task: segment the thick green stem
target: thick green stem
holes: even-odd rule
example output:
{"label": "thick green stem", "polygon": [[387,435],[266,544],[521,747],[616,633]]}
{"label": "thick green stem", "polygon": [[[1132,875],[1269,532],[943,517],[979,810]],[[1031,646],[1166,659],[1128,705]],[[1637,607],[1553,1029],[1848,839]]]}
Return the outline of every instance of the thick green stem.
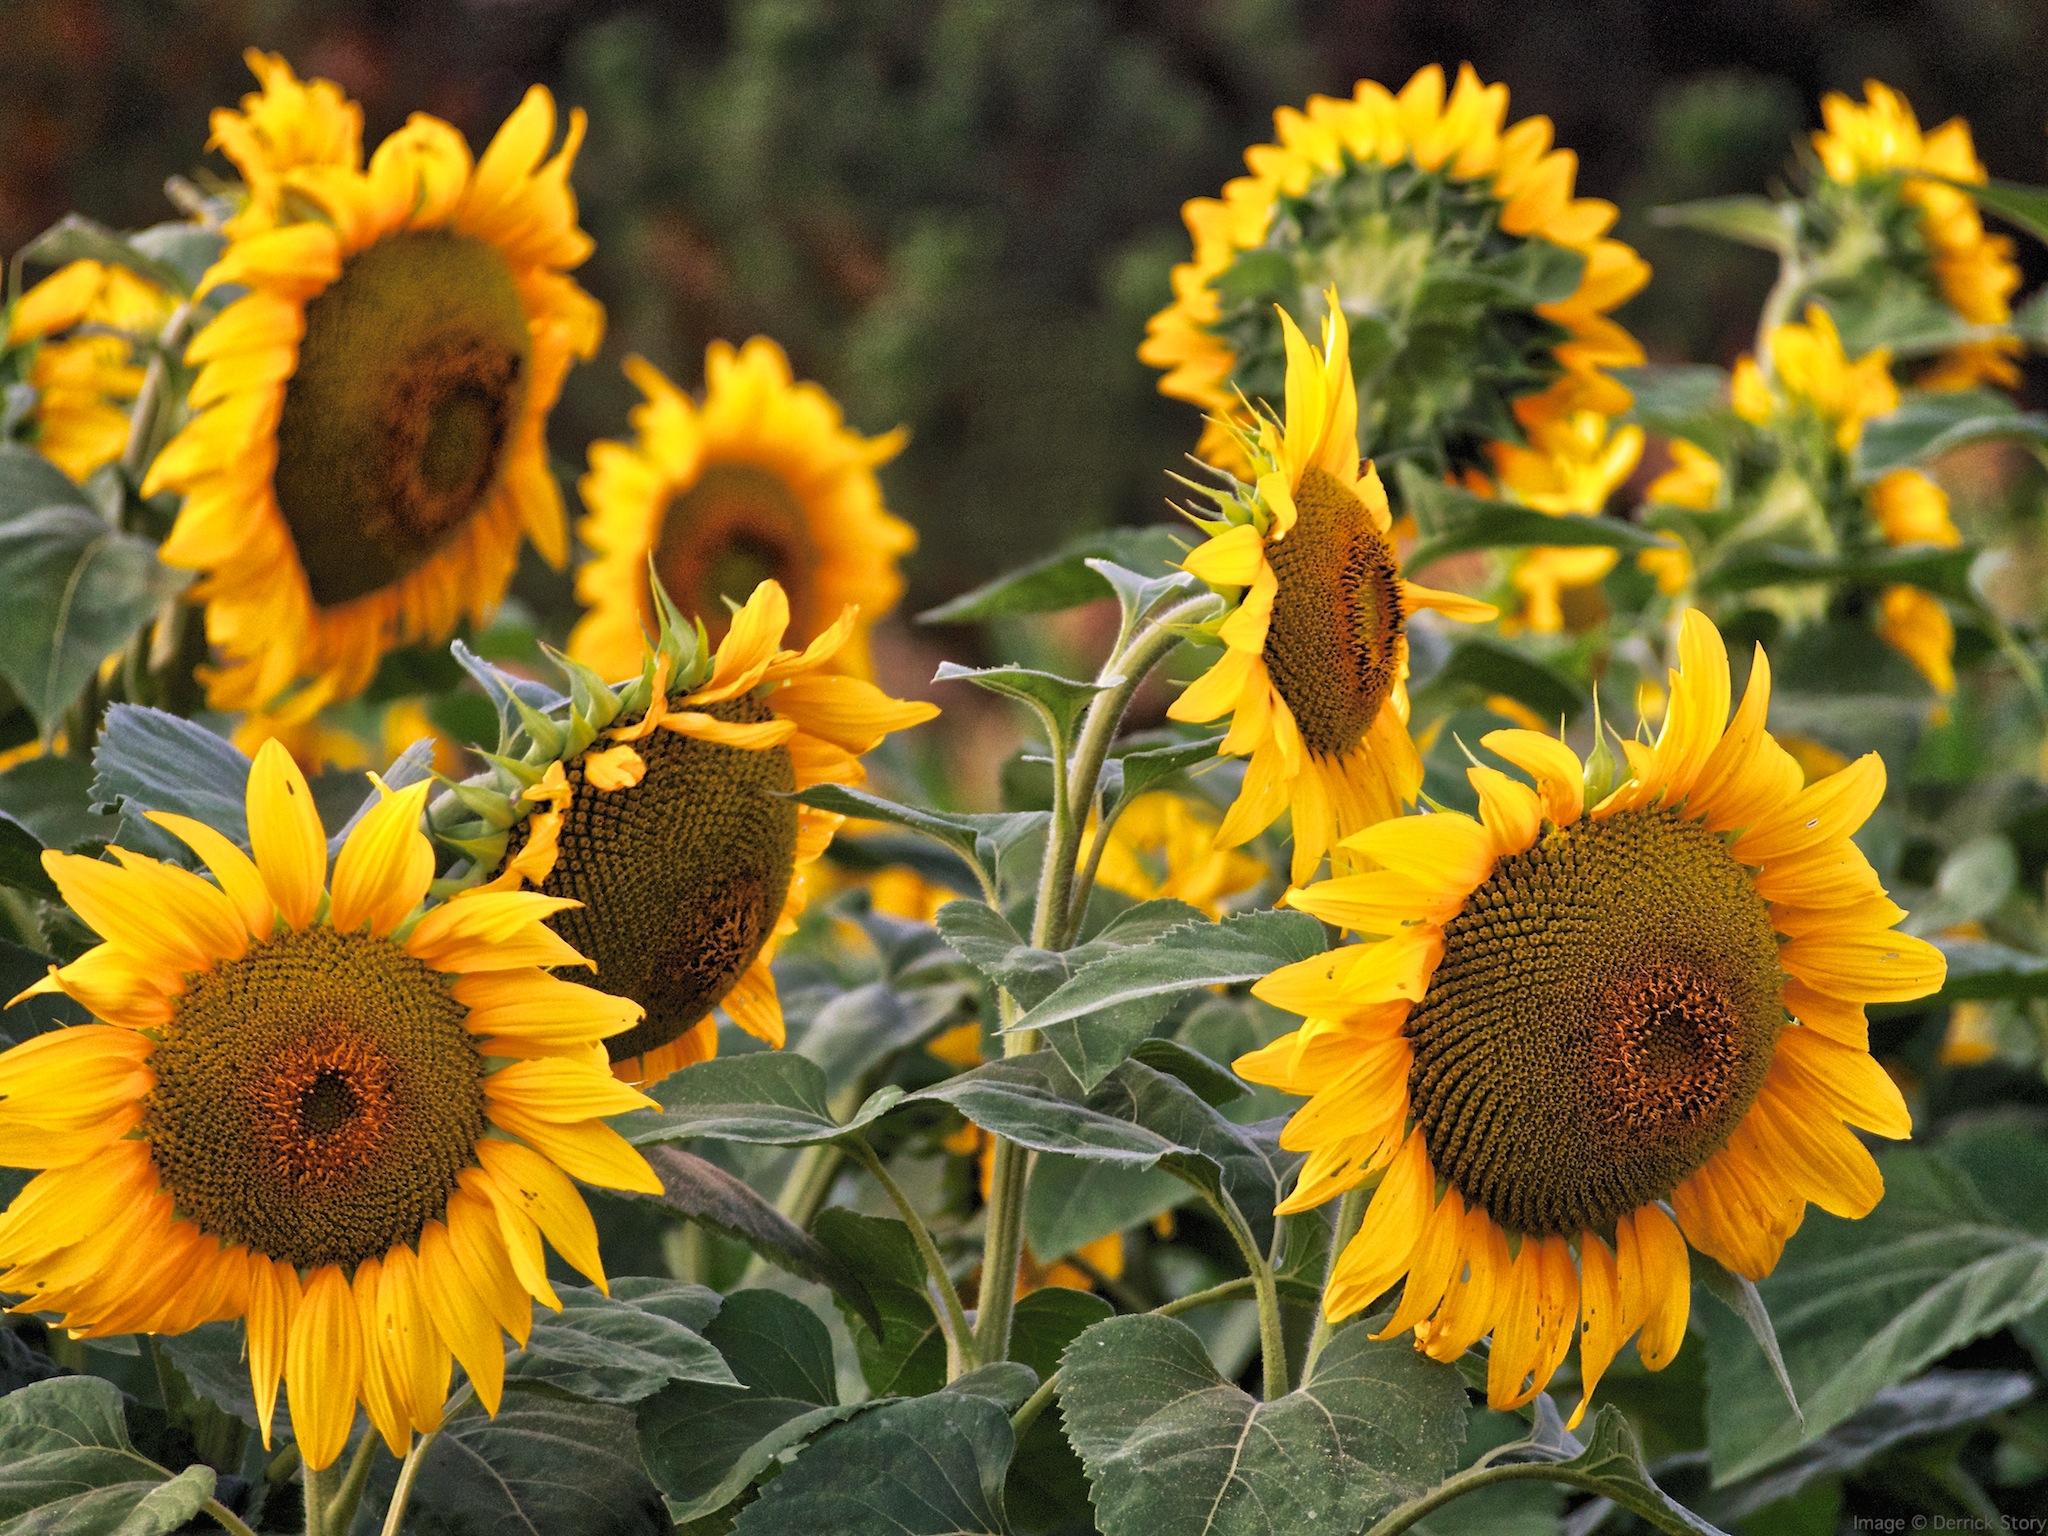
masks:
{"label": "thick green stem", "polygon": [[1208,1197],[1207,1202],[1232,1235],[1246,1261],[1258,1311],[1262,1361],[1264,1398],[1270,1402],[1287,1395],[1291,1388],[1288,1376],[1284,1333],[1276,1280],[1270,1259],[1259,1248],[1235,1203],[1226,1195],[1221,1198]]}
{"label": "thick green stem", "polygon": [[377,1433],[366,1431],[339,1487],[330,1501],[324,1516],[327,1529],[336,1533],[346,1533],[351,1527],[368,1479],[377,1445],[381,1443]]}
{"label": "thick green stem", "polygon": [[877,1154],[863,1140],[853,1138],[848,1149],[881,1186],[901,1214],[918,1247],[932,1282],[938,1290],[943,1308],[940,1320],[947,1341],[949,1383],[974,1366],[974,1341],[961,1300],[930,1230],[915,1206]]}
{"label": "thick green stem", "polygon": [[316,1469],[308,1464],[302,1467],[302,1492],[304,1507],[304,1536],[327,1536],[326,1512],[329,1500],[329,1487],[332,1480],[332,1468]]}
{"label": "thick green stem", "polygon": [[406,1511],[424,1459],[429,1449],[439,1437],[447,1422],[468,1406],[474,1397],[474,1386],[466,1386],[444,1405],[441,1427],[424,1434],[409,1450],[401,1466],[381,1530],[383,1536],[400,1536]]}
{"label": "thick green stem", "polygon": [[[1321,1295],[1325,1299],[1343,1250],[1360,1227],[1368,1196],[1367,1191],[1361,1186],[1346,1192],[1339,1206]],[[1316,1323],[1305,1354],[1303,1369],[1304,1380],[1309,1376],[1333,1332],[1323,1302],[1319,1298]]]}
{"label": "thick green stem", "polygon": [[1517,1463],[1504,1466],[1475,1467],[1452,1477],[1428,1493],[1397,1508],[1368,1529],[1363,1536],[1397,1536],[1428,1515],[1466,1493],[1497,1484],[1520,1481],[1549,1481],[1598,1492],[1593,1480],[1555,1464],[1539,1463]]}
{"label": "thick green stem", "polygon": [[201,1505],[201,1512],[207,1515],[233,1536],[256,1536],[254,1530],[214,1498],[209,1497]]}

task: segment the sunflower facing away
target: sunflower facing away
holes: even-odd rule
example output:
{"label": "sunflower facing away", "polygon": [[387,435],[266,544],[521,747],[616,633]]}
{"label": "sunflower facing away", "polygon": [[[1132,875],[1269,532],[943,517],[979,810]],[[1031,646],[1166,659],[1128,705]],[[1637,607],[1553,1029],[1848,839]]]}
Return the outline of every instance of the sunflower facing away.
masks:
{"label": "sunflower facing away", "polygon": [[567,558],[566,518],[546,458],[544,423],[572,359],[591,356],[602,332],[602,310],[566,273],[590,253],[566,179],[585,127],[579,110],[551,159],[556,109],[544,88],[533,87],[478,161],[449,124],[417,113],[362,165],[359,110],[328,82],[300,83],[280,58],[248,55],[264,89],[214,116],[214,140],[242,172],[249,196],[201,290],[235,284],[248,290],[193,339],[186,358],[201,367],[189,401],[197,413],[152,465],[144,491],[181,491],[184,507],[162,551],[166,562],[205,573],[195,592],[224,665],[209,675],[209,702],[224,710],[263,707],[300,677],[345,698],[361,690],[391,646],[445,638],[463,613],[480,622],[505,592],[524,535],[557,567]]}
{"label": "sunflower facing away", "polygon": [[[1096,884],[1138,901],[1169,899],[1186,902],[1213,920],[1222,917],[1224,900],[1257,887],[1267,876],[1266,866],[1257,858],[1217,844],[1220,816],[1205,802],[1163,789],[1140,795],[1129,804],[1113,824],[1096,871]],[[1097,827],[1091,820],[1082,846],[1092,847]]]}
{"label": "sunflower facing away", "polygon": [[1278,970],[1253,990],[1307,1020],[1300,1030],[1235,1063],[1245,1078],[1307,1096],[1281,1143],[1309,1155],[1284,1211],[1312,1208],[1384,1169],[1358,1234],[1342,1252],[1324,1302],[1331,1318],[1354,1314],[1406,1276],[1398,1307],[1381,1337],[1410,1330],[1431,1357],[1452,1360],[1490,1331],[1489,1405],[1520,1406],[1542,1390],[1579,1335],[1584,1409],[1602,1373],[1631,1335],[1650,1369],[1669,1362],[1684,1335],[1689,1293],[1687,1243],[1751,1280],[1768,1275],[1810,1201],[1844,1218],[1866,1215],[1883,1192],[1877,1166],[1848,1126],[1902,1138],[1912,1127],[1898,1089],[1868,1053],[1864,1004],[1927,996],[1945,975],[1939,951],[1892,928],[1902,915],[1850,837],[1882,797],[1884,769],[1874,753],[1811,785],[1766,729],[1770,673],[1761,647],[1733,720],[1726,652],[1711,622],[1688,610],[1664,725],[1654,747],[1625,741],[1631,779],[1588,807],[1583,766],[1563,743],[1532,731],[1495,731],[1483,744],[1534,778],[1535,790],[1490,767],[1469,770],[1481,815],[1428,814],[1378,824],[1350,841],[1370,870],[1292,892],[1291,905],[1378,939]]}
{"label": "sunflower facing away", "polygon": [[806,902],[806,870],[826,849],[842,818],[794,802],[790,794],[824,782],[857,784],[866,777],[858,758],[889,734],[935,717],[935,706],[891,699],[869,682],[829,670],[858,622],[852,606],[802,651],[779,649],[791,621],[787,596],[774,581],[763,581],[736,614],[716,655],[661,596],[660,641],[643,648],[639,678],[614,690],[587,667],[564,658],[575,690],[565,722],[528,714],[524,754],[501,750],[491,782],[460,786],[448,804],[451,818],[441,835],[491,877],[485,889],[517,890],[523,883],[566,902],[547,921],[596,964],[595,984],[644,1006],[643,1022],[606,1042],[615,1071],[625,1081],[646,1085],[717,1053],[715,1008],[773,1047],[783,1044],[784,1025],[770,965],[777,941],[793,930]]}
{"label": "sunflower facing away", "polygon": [[175,306],[160,288],[124,267],[82,259],[68,264],[24,293],[8,318],[5,349],[35,347],[22,380],[35,388],[34,441],[36,448],[74,480],[83,481],[95,470],[122,457],[129,431],[127,408],[141,388],[144,371],[135,361],[135,340],[158,334]]}
{"label": "sunflower facing away", "polygon": [[213,1319],[246,1318],[251,1378],[266,1439],[280,1378],[306,1464],[329,1466],[345,1446],[358,1399],[394,1453],[439,1425],[454,1358],[495,1414],[504,1377],[501,1329],[525,1343],[533,1298],[560,1306],[544,1272],[541,1238],[602,1287],[594,1225],[572,1181],[658,1193],[652,1170],[601,1118],[649,1103],[606,1072],[603,1039],[633,1026],[641,1011],[627,1000],[548,976],[544,968],[588,964],[540,921],[569,904],[533,893],[476,893],[421,911],[434,870],[433,849],[418,828],[427,785],[390,793],[357,824],[333,862],[306,781],[280,744],[258,753],[246,791],[251,857],[218,831],[178,815],[150,816],[199,855],[219,883],[116,847],[117,863],[47,852],[43,863],[68,903],[105,941],[28,991],[66,993],[99,1021],[38,1035],[0,1057],[0,1161],[42,1170],[0,1219],[0,1287],[80,1336],[181,1332]]}
{"label": "sunflower facing away", "polygon": [[[1811,216],[1817,238],[1836,247],[1877,250],[1875,259],[1902,271],[1918,302],[1976,326],[2005,326],[2011,319],[2010,298],[2022,282],[2010,237],[1989,234],[1970,195],[1939,180],[1892,179],[1898,172],[1924,171],[1959,182],[1983,183],[1988,174],[1976,155],[1968,122],[1958,117],[1924,134],[1906,98],[1875,80],[1866,80],[1864,103],[1830,92],[1820,103],[1825,127],[1811,136],[1829,185]],[[1953,345],[1915,379],[1923,388],[1964,389],[1986,381],[2012,387],[2020,382],[2017,338],[2003,337]]]}
{"label": "sunflower facing away", "polygon": [[1345,316],[1332,295],[1319,355],[1284,310],[1278,314],[1288,353],[1284,425],[1269,416],[1238,435],[1238,460],[1249,465],[1250,483],[1231,480],[1229,490],[1204,491],[1219,507],[1216,519],[1194,519],[1208,536],[1183,562],[1185,569],[1238,601],[1214,629],[1225,655],[1171,705],[1169,718],[1190,723],[1233,717],[1220,751],[1250,758],[1242,787],[1215,838],[1221,848],[1240,846],[1292,809],[1293,880],[1304,881],[1340,837],[1399,812],[1421,786],[1422,765],[1407,730],[1407,618],[1422,607],[1474,622],[1494,617],[1492,606],[1411,583],[1401,576],[1385,493],[1374,467],[1360,468],[1356,445],[1357,406]]}
{"label": "sunflower facing away", "polygon": [[706,394],[699,405],[642,358],[628,358],[625,371],[646,398],[632,413],[633,442],[593,442],[580,490],[589,512],[577,531],[594,553],[577,571],[577,596],[589,609],[570,636],[569,653],[609,677],[624,677],[639,666],[646,640],[659,626],[646,577],[650,562],[670,599],[684,615],[703,619],[715,641],[725,634],[727,603],[742,603],[761,580],[774,579],[789,597],[793,644],[805,645],[832,626],[846,605],[858,605],[859,617],[833,668],[869,677],[867,632],[893,606],[904,588],[896,563],[916,546],[915,531],[886,510],[875,470],[899,453],[908,435],[901,428],[871,439],[847,428],[838,404],[816,383],[794,381],[786,355],[772,339],[757,336],[738,349],[717,340],[706,350]]}
{"label": "sunflower facing away", "polygon": [[1629,393],[1598,369],[1642,362],[1641,347],[1608,314],[1643,286],[1649,270],[1629,245],[1604,237],[1618,212],[1611,203],[1573,197],[1576,156],[1551,147],[1552,123],[1533,116],[1504,129],[1508,88],[1483,85],[1466,65],[1446,101],[1444,72],[1431,64],[1395,95],[1373,81],[1359,81],[1351,100],[1313,96],[1304,112],[1285,107],[1274,114],[1277,141],[1245,152],[1250,174],[1227,183],[1221,199],[1193,199],[1183,207],[1194,259],[1173,269],[1174,302],[1152,318],[1139,358],[1166,371],[1161,392],[1200,406],[1210,418],[1197,453],[1209,463],[1238,468],[1229,421],[1244,401],[1278,401],[1285,371],[1284,337],[1274,318],[1275,304],[1305,322],[1316,297],[1333,285],[1343,296],[1368,407],[1359,442],[1374,454],[1415,453],[1436,473],[1485,466],[1485,443],[1520,439],[1510,403],[1571,374],[1598,388],[1607,413],[1627,408]]}

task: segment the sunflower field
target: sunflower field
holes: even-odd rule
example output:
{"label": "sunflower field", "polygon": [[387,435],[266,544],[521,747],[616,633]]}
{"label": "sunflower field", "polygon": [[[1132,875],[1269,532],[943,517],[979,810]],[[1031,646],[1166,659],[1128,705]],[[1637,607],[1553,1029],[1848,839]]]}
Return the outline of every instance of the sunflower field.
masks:
{"label": "sunflower field", "polygon": [[[1191,200],[1135,353],[1010,316],[1014,369],[1143,370],[1186,459],[1142,488],[1155,519],[1088,529],[1051,464],[960,448],[1000,357],[925,356],[935,433],[861,420],[791,359],[820,324],[770,239],[736,245],[791,317],[706,344],[685,370],[609,354],[578,185],[660,147],[533,84],[486,137],[419,109],[379,137],[348,89],[284,54],[250,49],[248,93],[189,123],[159,221],[133,230],[75,211],[11,254],[0,317],[0,1244],[0,1536],[401,1536],[1397,1536],[2042,1531],[2048,1500],[2048,415],[2023,408],[2048,309],[2022,275],[2048,245],[2048,191],[1988,176],[1963,118],[1929,126],[1884,82],[1826,94],[1767,190],[1657,206],[1658,249],[1742,250],[1772,273],[1732,367],[1649,352],[1622,314],[1653,276],[1554,128],[1468,64],[1279,103],[1236,177]],[[906,605],[921,539],[959,554],[999,523],[1002,571]],[[932,226],[874,266],[950,272],[973,289],[975,238]],[[1109,462],[1128,423],[1075,386],[1075,453]],[[852,346],[918,357],[930,337],[901,314]],[[860,283],[853,235],[811,232]]]}

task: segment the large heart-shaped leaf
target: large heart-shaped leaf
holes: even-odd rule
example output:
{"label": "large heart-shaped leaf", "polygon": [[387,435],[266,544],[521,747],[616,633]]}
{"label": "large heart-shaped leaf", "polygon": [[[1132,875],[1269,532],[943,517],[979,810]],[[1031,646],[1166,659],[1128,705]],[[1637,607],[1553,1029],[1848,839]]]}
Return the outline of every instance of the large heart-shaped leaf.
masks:
{"label": "large heart-shaped leaf", "polygon": [[833,1140],[866,1124],[892,1108],[901,1093],[893,1088],[876,1094],[846,1125],[839,1124],[829,1105],[829,1086],[823,1068],[795,1052],[758,1051],[701,1063],[657,1083],[652,1094],[663,1107],[658,1111],[638,1111],[615,1119],[614,1126],[634,1144],[650,1145],[704,1137],[770,1145],[805,1145]]}
{"label": "large heart-shaped leaf", "polygon": [[925,1263],[907,1226],[899,1220],[863,1216],[849,1210],[834,1208],[821,1212],[814,1225],[814,1234],[854,1272],[859,1274],[881,1318],[881,1328],[872,1327],[851,1307],[842,1307],[854,1339],[863,1375],[875,1396],[914,1396],[938,1390],[945,1382],[946,1358],[945,1341],[928,1295]]}
{"label": "large heart-shaped leaf", "polygon": [[191,1521],[214,1492],[215,1474],[210,1467],[195,1466],[175,1475],[136,1451],[127,1433],[119,1389],[96,1377],[68,1376],[36,1382],[0,1398],[0,1530],[16,1536],[47,1532],[75,1536],[164,1536]]}
{"label": "large heart-shaped leaf", "polygon": [[1301,1387],[1276,1401],[1262,1403],[1219,1377],[1194,1331],[1177,1320],[1144,1315],[1113,1318],[1089,1328],[1065,1353],[1059,1395],[1069,1437],[1088,1470],[1098,1524],[1105,1536],[1264,1536],[1296,1531],[1359,1532],[1370,1520],[1435,1485],[1453,1465],[1465,1431],[1465,1391],[1456,1369],[1429,1360],[1401,1341],[1374,1342],[1359,1324],[1338,1331]]}
{"label": "large heart-shaped leaf", "polygon": [[526,1348],[509,1353],[506,1379],[544,1386],[598,1402],[631,1403],[646,1398],[675,1380],[737,1385],[719,1352],[698,1332],[716,1313],[720,1297],[703,1287],[672,1281],[634,1277],[614,1281],[612,1297],[582,1286],[556,1284],[562,1311],[539,1313]]}

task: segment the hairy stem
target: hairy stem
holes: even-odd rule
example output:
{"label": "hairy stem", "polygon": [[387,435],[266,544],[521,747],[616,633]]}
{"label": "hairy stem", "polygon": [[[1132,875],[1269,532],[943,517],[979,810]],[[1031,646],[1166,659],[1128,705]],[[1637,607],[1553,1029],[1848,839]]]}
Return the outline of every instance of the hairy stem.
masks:
{"label": "hairy stem", "polygon": [[305,1536],[327,1536],[326,1512],[332,1468],[317,1469],[306,1463],[302,1469],[302,1494],[304,1506],[304,1524]]}
{"label": "hairy stem", "polygon": [[853,1138],[848,1144],[851,1154],[870,1173],[900,1212],[917,1245],[930,1278],[939,1293],[943,1309],[940,1320],[946,1338],[948,1357],[948,1382],[956,1379],[974,1364],[974,1342],[962,1302],[930,1230],[913,1203],[872,1148],[863,1139]]}
{"label": "hairy stem", "polygon": [[375,1432],[366,1431],[348,1468],[323,1517],[328,1531],[345,1534],[351,1527],[368,1479],[377,1445],[382,1442]]}
{"label": "hairy stem", "polygon": [[474,1386],[466,1386],[444,1405],[441,1426],[423,1435],[409,1450],[403,1462],[381,1530],[381,1536],[400,1536],[406,1511],[416,1483],[421,1465],[428,1450],[439,1437],[447,1422],[468,1405],[474,1396]]}
{"label": "hairy stem", "polygon": [[210,1517],[232,1536],[256,1536],[255,1531],[215,1498],[209,1497],[200,1506],[202,1512]]}
{"label": "hairy stem", "polygon": [[1599,1491],[1593,1480],[1555,1464],[1523,1462],[1502,1466],[1476,1467],[1457,1474],[1426,1494],[1398,1507],[1369,1528],[1363,1536],[1397,1536],[1428,1515],[1466,1493],[1497,1484],[1520,1481],[1549,1481],[1592,1491]]}
{"label": "hairy stem", "polygon": [[[1346,1191],[1339,1206],[1322,1288],[1322,1297],[1326,1298],[1329,1287],[1344,1249],[1360,1227],[1368,1196],[1363,1186]],[[1304,1380],[1308,1377],[1334,1332],[1323,1304],[1319,1299],[1316,1322],[1305,1354],[1303,1369]]]}

